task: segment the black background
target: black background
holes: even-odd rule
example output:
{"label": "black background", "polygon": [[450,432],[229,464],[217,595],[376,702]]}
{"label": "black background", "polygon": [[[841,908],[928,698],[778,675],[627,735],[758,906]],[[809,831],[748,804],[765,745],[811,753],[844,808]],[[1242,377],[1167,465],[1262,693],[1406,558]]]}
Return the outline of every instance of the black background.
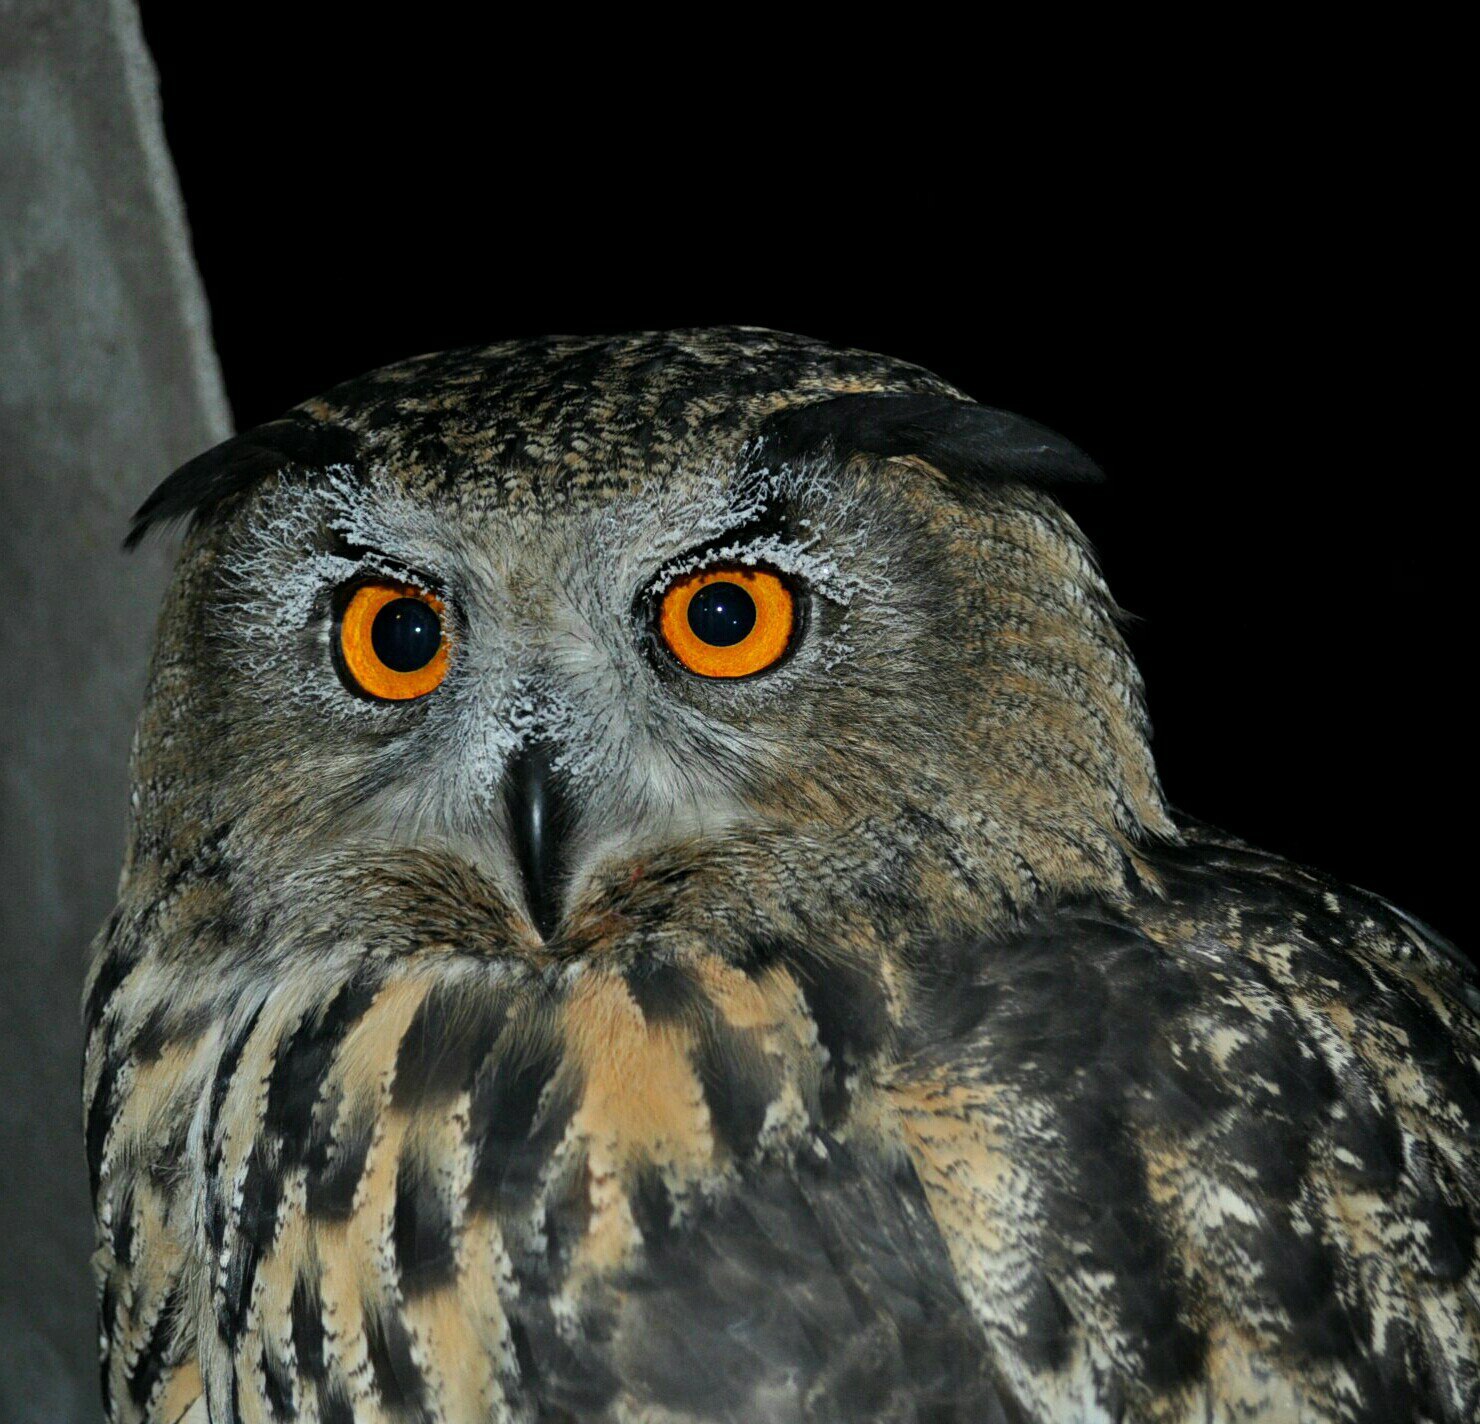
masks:
{"label": "black background", "polygon": [[643,66],[590,33],[583,65],[551,39],[383,36],[373,56],[350,46],[345,21],[225,28],[193,8],[149,4],[143,13],[220,354],[239,425],[255,423],[360,370],[417,352],[514,336],[735,322],[790,329],[919,361],[982,401],[1018,410],[1067,433],[1101,462],[1109,484],[1067,501],[1096,544],[1148,684],[1159,764],[1173,804],[1248,839],[1381,892],[1468,946],[1472,594],[1467,498],[1474,455],[1461,439],[1446,235],[1453,216],[1428,97],[1388,95],[1381,49],[1352,58],[1327,37],[1216,36],[1224,68],[1186,34],[1178,63],[1150,81],[1105,57],[1072,71],[1052,50],[946,32],[909,46],[886,34],[867,63],[841,47],[788,67],[775,43],[709,16],[714,32],[649,35]]}

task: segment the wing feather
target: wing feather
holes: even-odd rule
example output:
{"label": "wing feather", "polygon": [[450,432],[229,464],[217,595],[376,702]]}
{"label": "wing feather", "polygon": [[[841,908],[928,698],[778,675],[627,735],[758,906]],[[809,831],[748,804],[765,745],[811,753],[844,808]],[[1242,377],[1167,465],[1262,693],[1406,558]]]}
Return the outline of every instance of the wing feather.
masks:
{"label": "wing feather", "polygon": [[1201,839],[1152,861],[1162,892],[1128,906],[1058,905],[1004,941],[960,943],[938,951],[888,1090],[960,1279],[1006,1378],[1039,1417],[1181,1420],[1260,1417],[1339,1421],[1468,1420],[1480,1415],[1480,1270],[1474,1245],[1480,1194],[1480,1034],[1473,981],[1459,958],[1378,901],[1246,849]]}

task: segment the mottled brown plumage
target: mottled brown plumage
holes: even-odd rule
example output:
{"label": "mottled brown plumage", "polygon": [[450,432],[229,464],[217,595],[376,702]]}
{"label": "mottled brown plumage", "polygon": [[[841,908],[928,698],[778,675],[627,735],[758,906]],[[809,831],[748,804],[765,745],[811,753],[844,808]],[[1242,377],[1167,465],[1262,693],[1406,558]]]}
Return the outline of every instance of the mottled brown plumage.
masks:
{"label": "mottled brown plumage", "polygon": [[[1077,450],[905,364],[768,332],[723,331],[524,343],[423,359],[372,374],[206,456],[165,484],[140,519],[194,518],[163,620],[136,751],[133,831],[118,907],[100,937],[87,991],[86,1131],[96,1206],[104,1391],[110,1420],[353,1421],[1470,1421],[1480,1412],[1480,988],[1453,950],[1381,901],[1169,817],[1155,780],[1137,676],[1089,551],[1046,487],[1088,472]],[[727,685],[687,675],[655,644],[651,603],[671,571],[718,556],[781,569],[806,600],[801,640],[771,672]],[[370,572],[418,582],[446,601],[455,642],[446,683],[406,705],[356,698],[334,663],[335,592]],[[558,928],[537,933],[507,780],[538,748],[560,789]]]}

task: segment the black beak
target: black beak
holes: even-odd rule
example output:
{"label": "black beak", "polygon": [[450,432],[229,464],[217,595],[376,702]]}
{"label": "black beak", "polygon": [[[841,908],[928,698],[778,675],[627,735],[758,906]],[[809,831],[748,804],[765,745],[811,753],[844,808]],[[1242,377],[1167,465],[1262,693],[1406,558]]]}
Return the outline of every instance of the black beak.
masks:
{"label": "black beak", "polygon": [[564,776],[553,768],[553,749],[546,741],[526,745],[513,756],[504,773],[504,796],[511,840],[521,875],[529,918],[543,939],[549,942],[560,920],[560,894],[567,867],[565,862],[570,809]]}

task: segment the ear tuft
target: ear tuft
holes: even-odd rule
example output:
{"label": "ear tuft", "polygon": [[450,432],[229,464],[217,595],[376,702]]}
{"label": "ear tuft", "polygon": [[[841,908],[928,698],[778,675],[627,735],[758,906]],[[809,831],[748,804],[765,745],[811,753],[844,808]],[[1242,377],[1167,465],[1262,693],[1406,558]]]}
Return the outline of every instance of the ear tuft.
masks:
{"label": "ear tuft", "polygon": [[971,483],[1014,481],[1039,485],[1095,483],[1104,477],[1092,460],[1073,443],[1029,419],[969,401],[934,395],[888,394],[852,394],[787,408],[770,417],[762,431],[769,447],[784,457],[796,457],[828,446],[842,459],[858,453],[890,458],[916,455],[951,479]]}
{"label": "ear tuft", "polygon": [[199,521],[223,501],[290,467],[322,469],[332,465],[353,465],[357,454],[355,440],[347,430],[295,413],[230,438],[186,463],[163,481],[133,516],[123,547],[133,550],[153,528],[187,517]]}

